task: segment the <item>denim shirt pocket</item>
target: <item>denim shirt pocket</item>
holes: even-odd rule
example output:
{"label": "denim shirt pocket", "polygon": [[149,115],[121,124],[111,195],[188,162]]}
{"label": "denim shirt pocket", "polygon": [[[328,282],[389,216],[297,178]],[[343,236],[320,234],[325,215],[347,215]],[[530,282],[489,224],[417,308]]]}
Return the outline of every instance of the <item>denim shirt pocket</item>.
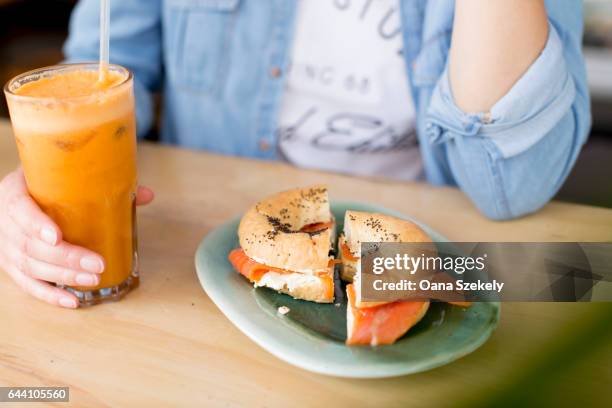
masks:
{"label": "denim shirt pocket", "polygon": [[234,24],[235,13],[241,0],[166,0],[167,20],[167,30],[165,34],[166,68],[169,79],[177,86],[186,90],[212,94],[217,93],[221,88],[228,69],[228,62],[229,50]]}

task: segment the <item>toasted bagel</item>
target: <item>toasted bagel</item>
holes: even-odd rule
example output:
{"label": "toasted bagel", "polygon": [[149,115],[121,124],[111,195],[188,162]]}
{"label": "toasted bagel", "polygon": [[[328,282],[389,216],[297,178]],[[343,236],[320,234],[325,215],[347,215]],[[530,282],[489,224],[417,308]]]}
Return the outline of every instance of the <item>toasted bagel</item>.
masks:
{"label": "toasted bagel", "polygon": [[340,237],[338,245],[341,263],[341,278],[346,281],[355,282],[347,287],[350,303],[347,309],[348,337],[347,344],[391,344],[424,316],[429,304],[428,302],[365,302],[361,300],[360,286],[358,279],[361,266],[361,242],[417,242],[432,243],[431,238],[418,226],[412,222],[387,215],[354,211],[345,212],[344,231]]}
{"label": "toasted bagel", "polygon": [[303,228],[312,224],[329,223],[333,221],[330,209],[327,188],[322,185],[308,188],[291,190],[279,193],[261,201],[247,211],[240,223],[238,231],[240,245],[247,255],[254,260],[263,264],[273,267],[300,273],[312,274],[329,271],[329,253],[332,247],[333,228],[325,228],[319,231],[309,232],[301,232]]}
{"label": "toasted bagel", "polygon": [[316,275],[312,275],[297,273],[283,274],[271,271],[263,275],[259,281],[253,283],[257,287],[261,286],[270,288],[282,293],[288,294],[294,298],[321,303],[333,303],[334,293],[333,266],[328,273],[320,273]]}
{"label": "toasted bagel", "polygon": [[[382,214],[353,211],[347,211],[345,214],[344,225],[344,232],[341,234],[338,245],[338,251],[340,259],[342,263],[341,272],[341,278],[346,281],[352,282],[359,269],[359,261],[361,254],[361,242],[432,242],[430,237],[419,227],[415,224],[406,220]],[[350,253],[346,254],[342,247],[344,246]]]}
{"label": "toasted bagel", "polygon": [[352,255],[357,258],[360,258],[361,242],[432,242],[430,237],[418,226],[413,222],[406,220],[383,214],[352,211],[345,212],[344,227],[344,233],[346,242]]}

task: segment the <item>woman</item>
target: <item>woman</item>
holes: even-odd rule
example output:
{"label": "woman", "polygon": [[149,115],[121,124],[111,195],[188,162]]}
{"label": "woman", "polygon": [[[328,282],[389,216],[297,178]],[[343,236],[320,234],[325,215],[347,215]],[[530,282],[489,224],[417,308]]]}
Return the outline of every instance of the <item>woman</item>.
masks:
{"label": "woman", "polygon": [[[457,185],[488,218],[507,219],[533,212],[549,201],[564,181],[586,139],[590,125],[589,100],[581,51],[582,19],[581,2],[570,0],[461,0],[241,0],[123,0],[113,4],[111,31],[111,61],[129,68],[135,73],[139,135],[145,135],[153,125],[153,92],[163,91],[164,111],[161,136],[163,141],[221,153],[271,159],[285,159],[299,166],[409,180],[425,178],[431,183]],[[60,229],[38,209],[27,193],[22,173],[18,170],[6,177],[0,186],[1,265],[26,290],[47,302],[66,307],[78,307],[76,297],[45,282],[95,284],[105,265],[100,256],[62,241]],[[96,60],[98,47],[98,0],[82,0],[75,9],[65,53],[71,61]],[[144,204],[153,198],[150,190],[140,189],[139,201]]]}

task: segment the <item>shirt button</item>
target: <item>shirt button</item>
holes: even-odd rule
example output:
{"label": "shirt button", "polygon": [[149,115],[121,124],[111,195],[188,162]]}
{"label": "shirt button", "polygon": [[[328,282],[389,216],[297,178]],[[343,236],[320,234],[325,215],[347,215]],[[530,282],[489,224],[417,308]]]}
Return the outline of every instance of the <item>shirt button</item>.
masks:
{"label": "shirt button", "polygon": [[482,115],[481,120],[481,122],[484,124],[488,124],[492,123],[492,117],[491,112],[486,112]]}
{"label": "shirt button", "polygon": [[278,78],[281,76],[282,72],[282,70],[278,67],[272,67],[270,70],[270,74],[272,78]]}
{"label": "shirt button", "polygon": [[264,139],[260,139],[258,145],[260,150],[265,152],[270,150],[271,146],[270,142],[268,140]]}
{"label": "shirt button", "polygon": [[438,126],[430,122],[430,123],[427,124],[426,129],[426,133],[430,140],[430,143],[435,143],[439,141],[442,135],[442,129]]}

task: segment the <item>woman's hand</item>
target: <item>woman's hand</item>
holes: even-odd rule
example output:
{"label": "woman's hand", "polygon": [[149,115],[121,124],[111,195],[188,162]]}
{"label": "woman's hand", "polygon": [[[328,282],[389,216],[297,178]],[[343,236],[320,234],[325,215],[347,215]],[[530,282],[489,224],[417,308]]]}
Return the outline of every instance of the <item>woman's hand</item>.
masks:
{"label": "woman's hand", "polygon": [[[62,240],[62,233],[58,226],[40,209],[28,193],[22,169],[17,169],[5,177],[0,183],[0,265],[21,288],[35,297],[53,305],[69,308],[77,308],[79,304],[77,297],[65,290],[52,286],[49,282],[62,285],[92,287],[100,283],[100,274],[104,273],[105,263],[101,256],[87,249],[70,244]],[[145,205],[152,201],[154,196],[152,191],[144,187],[138,187],[136,205]]]}

